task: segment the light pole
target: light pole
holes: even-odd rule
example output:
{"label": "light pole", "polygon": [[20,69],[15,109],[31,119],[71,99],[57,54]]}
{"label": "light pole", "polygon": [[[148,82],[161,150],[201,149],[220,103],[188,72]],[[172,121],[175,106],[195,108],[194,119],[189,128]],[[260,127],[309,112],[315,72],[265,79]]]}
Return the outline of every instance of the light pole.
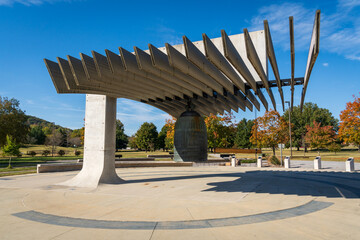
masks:
{"label": "light pole", "polygon": [[290,101],[286,101],[284,102],[288,104],[289,120],[289,128],[290,144],[290,155],[292,159],[292,145],[291,130],[291,114]]}
{"label": "light pole", "polygon": [[257,110],[255,107],[255,121],[256,127],[255,125],[256,129],[255,134],[256,141],[255,156],[255,160],[257,160],[257,153],[258,149],[257,134],[257,119],[256,121],[257,117]]}

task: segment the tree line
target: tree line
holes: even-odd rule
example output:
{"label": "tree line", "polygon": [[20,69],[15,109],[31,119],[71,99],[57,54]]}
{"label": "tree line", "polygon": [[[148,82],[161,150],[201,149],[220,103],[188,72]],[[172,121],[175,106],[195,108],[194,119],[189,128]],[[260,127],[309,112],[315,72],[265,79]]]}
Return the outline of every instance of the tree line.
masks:
{"label": "tree line", "polygon": [[[340,121],[334,117],[328,109],[319,107],[314,103],[305,103],[302,112],[299,106],[294,106],[290,112],[291,126],[291,145],[299,151],[302,146],[306,152],[309,147],[313,149],[328,149],[335,152],[340,151],[342,146],[352,144],[360,148],[360,98],[354,97],[354,101],[347,103],[346,109],[341,112]],[[230,113],[222,115],[211,115],[205,118],[205,123],[207,128],[208,146],[209,150],[216,148],[272,148],[274,156],[278,143],[284,143],[286,147],[290,147],[289,116],[289,108],[281,116],[277,111],[271,110],[266,112],[263,116],[259,117],[254,120],[244,118],[238,124],[234,120],[234,116]],[[156,126],[152,123],[144,123],[135,134],[129,138],[129,147],[147,150],[163,149],[167,150],[173,148],[174,130],[176,119],[167,119],[161,131],[157,133]]]}
{"label": "tree line", "polygon": [[[360,98],[354,96],[354,101],[347,103],[346,109],[341,112],[340,121],[335,118],[328,109],[318,107],[315,103],[305,103],[302,112],[298,106],[294,106],[290,113],[291,123],[292,146],[299,150],[302,146],[305,150],[309,147],[318,149],[325,148],[335,151],[341,150],[341,144],[349,144],[360,145]],[[274,152],[279,143],[285,143],[289,148],[289,109],[281,115],[277,112],[272,110],[253,120],[244,118],[237,124],[233,115],[229,113],[222,115],[211,115],[205,118],[205,123],[207,128],[208,144],[209,149],[220,148],[272,148]],[[20,109],[18,100],[0,96],[0,147],[6,145],[9,139],[17,143],[42,144],[53,146],[82,146],[84,139],[84,128],[73,130],[65,128],[32,116],[28,116]],[[160,149],[169,150],[173,149],[174,130],[176,118],[166,120],[165,124],[159,132],[154,124],[145,121],[133,136],[127,136],[124,131],[124,125],[120,120],[116,120],[116,147],[120,149],[128,147],[149,151]]]}

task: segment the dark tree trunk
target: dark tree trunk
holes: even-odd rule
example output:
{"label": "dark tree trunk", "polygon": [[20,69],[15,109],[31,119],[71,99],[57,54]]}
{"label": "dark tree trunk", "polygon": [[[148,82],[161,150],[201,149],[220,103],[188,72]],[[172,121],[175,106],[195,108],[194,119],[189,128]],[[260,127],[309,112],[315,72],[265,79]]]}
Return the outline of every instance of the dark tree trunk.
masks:
{"label": "dark tree trunk", "polygon": [[275,147],[272,147],[273,153],[274,157],[275,155]]}

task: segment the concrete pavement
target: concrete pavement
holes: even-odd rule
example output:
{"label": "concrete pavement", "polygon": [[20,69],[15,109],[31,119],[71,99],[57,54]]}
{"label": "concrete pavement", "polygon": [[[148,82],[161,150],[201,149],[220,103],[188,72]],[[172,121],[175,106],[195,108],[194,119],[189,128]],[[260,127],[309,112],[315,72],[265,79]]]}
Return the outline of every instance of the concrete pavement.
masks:
{"label": "concrete pavement", "polygon": [[349,239],[358,239],[360,235],[360,174],[328,170],[315,171],[301,168],[286,170],[279,168],[268,168],[264,169],[237,167],[209,167],[181,168],[139,168],[117,169],[117,173],[126,183],[115,185],[102,185],[96,189],[67,187],[55,185],[74,176],[77,172],[46,173],[0,178],[0,239],[179,239]]}

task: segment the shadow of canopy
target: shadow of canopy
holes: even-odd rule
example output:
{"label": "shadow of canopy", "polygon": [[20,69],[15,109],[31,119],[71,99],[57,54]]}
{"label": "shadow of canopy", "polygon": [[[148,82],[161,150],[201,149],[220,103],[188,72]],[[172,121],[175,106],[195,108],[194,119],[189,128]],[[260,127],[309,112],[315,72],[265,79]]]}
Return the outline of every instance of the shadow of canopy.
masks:
{"label": "shadow of canopy", "polygon": [[180,176],[175,176],[152,178],[132,180],[125,181],[125,184],[148,182],[177,181],[192,179],[217,178],[225,177],[226,178],[233,177],[237,179],[227,181],[207,182],[209,188],[202,191],[229,192],[266,193],[271,194],[280,194],[291,195],[324,197],[333,198],[360,198],[360,173],[335,172],[319,171],[318,172],[300,171],[264,170],[266,171],[254,171],[225,173],[203,174]]}

